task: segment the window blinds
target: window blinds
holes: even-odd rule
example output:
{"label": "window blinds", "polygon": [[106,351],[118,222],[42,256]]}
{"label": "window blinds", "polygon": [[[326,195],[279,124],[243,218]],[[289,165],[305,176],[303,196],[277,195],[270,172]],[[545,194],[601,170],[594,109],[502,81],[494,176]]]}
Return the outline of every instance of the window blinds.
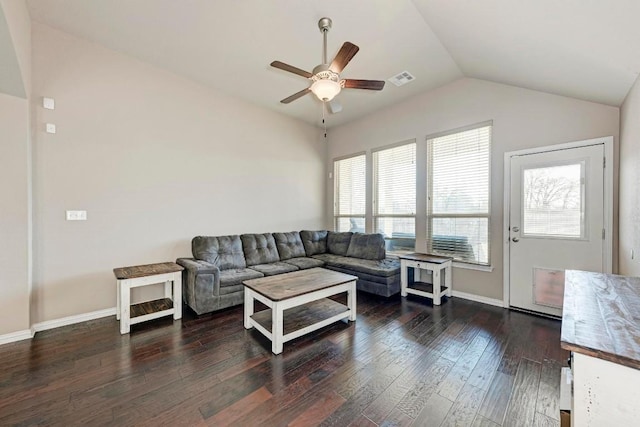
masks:
{"label": "window blinds", "polygon": [[397,254],[404,252],[413,252],[415,248],[416,179],[416,143],[413,142],[378,151],[373,153],[374,178],[374,223],[375,231],[384,234],[387,242],[387,252]]}
{"label": "window blinds", "polygon": [[348,231],[355,228],[362,228],[361,232],[364,232],[364,220],[366,205],[366,163],[365,154],[334,161],[334,201],[335,229],[338,231]]}
{"label": "window blinds", "polygon": [[411,143],[379,151],[373,153],[375,187],[375,215],[415,215],[416,199],[416,143]]}
{"label": "window blinds", "polygon": [[433,138],[427,140],[428,162],[427,211],[427,242],[430,252],[451,256],[460,261],[482,264],[489,264],[490,167],[491,126],[489,125]]}

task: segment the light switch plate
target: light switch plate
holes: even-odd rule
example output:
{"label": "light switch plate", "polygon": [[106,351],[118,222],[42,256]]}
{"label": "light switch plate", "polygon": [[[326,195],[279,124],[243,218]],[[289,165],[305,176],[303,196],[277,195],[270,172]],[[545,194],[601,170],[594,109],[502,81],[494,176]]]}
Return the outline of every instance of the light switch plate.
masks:
{"label": "light switch plate", "polygon": [[66,220],[69,221],[82,221],[87,220],[87,211],[81,210],[70,210],[66,211]]}
{"label": "light switch plate", "polygon": [[47,123],[46,126],[46,132],[51,134],[55,134],[56,132],[56,126],[55,124]]}
{"label": "light switch plate", "polygon": [[43,99],[43,106],[45,109],[54,110],[55,108],[55,102],[53,98],[49,98],[45,97]]}

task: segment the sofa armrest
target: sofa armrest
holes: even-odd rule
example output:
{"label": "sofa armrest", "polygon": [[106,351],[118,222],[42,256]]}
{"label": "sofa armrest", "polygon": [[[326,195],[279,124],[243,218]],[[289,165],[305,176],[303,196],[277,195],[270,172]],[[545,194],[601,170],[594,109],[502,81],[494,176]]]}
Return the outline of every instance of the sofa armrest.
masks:
{"label": "sofa armrest", "polygon": [[192,271],[197,274],[215,274],[219,275],[219,269],[214,265],[208,262],[191,258],[177,258],[176,263],[182,266],[187,270]]}
{"label": "sofa armrest", "polygon": [[184,267],[183,274],[183,299],[198,315],[212,310],[208,307],[213,303],[215,297],[219,295],[220,281],[220,271],[218,267],[208,262],[189,258],[179,258],[175,262]]}

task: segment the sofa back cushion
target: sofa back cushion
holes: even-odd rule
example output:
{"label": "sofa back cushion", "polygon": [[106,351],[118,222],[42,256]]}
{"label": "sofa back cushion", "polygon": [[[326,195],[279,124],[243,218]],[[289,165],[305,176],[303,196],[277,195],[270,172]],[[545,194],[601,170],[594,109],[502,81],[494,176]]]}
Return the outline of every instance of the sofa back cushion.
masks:
{"label": "sofa back cushion", "polygon": [[296,232],[277,233],[273,233],[273,236],[276,243],[277,250],[282,261],[294,258],[306,256],[305,249],[300,236],[300,232],[294,231]]}
{"label": "sofa back cushion", "polygon": [[349,232],[337,232],[329,231],[327,238],[327,249],[329,253],[337,255],[346,256],[347,252],[352,236],[355,233]]}
{"label": "sofa back cushion", "polygon": [[327,237],[328,231],[326,230],[313,231],[307,230],[303,230],[299,233],[307,256],[309,257],[313,255],[325,253],[327,252]]}
{"label": "sofa back cushion", "polygon": [[273,235],[270,233],[266,233],[262,234],[245,234],[240,236],[247,266],[276,262],[280,260]]}
{"label": "sofa back cushion", "polygon": [[221,269],[246,268],[246,263],[241,240],[238,235],[231,235],[229,236],[197,236],[192,241],[192,250],[194,258],[211,263]]}
{"label": "sofa back cushion", "polygon": [[349,257],[371,260],[383,260],[386,256],[384,235],[378,233],[370,234],[354,233],[350,241],[346,255]]}

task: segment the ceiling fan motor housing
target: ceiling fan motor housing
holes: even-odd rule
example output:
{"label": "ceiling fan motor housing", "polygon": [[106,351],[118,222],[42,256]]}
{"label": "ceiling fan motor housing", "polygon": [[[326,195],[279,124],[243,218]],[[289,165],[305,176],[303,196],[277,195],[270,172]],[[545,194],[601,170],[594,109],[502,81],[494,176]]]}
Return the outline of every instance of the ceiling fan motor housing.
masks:
{"label": "ceiling fan motor housing", "polygon": [[340,83],[340,78],[339,74],[335,72],[330,69],[328,64],[320,64],[313,69],[313,75],[310,79],[314,81],[323,80],[331,80]]}

